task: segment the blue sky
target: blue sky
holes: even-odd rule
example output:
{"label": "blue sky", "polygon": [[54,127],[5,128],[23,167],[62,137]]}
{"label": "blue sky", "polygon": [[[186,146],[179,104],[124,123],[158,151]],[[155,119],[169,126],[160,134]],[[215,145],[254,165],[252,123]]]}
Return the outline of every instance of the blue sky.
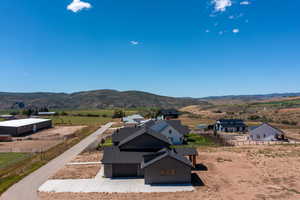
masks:
{"label": "blue sky", "polygon": [[127,0],[61,0],[2,0],[0,8],[0,64],[1,70],[0,91],[17,92],[49,91],[56,92],[69,92],[99,89],[141,90],[163,95],[201,97],[214,95],[247,94],[282,92],[300,92],[300,14],[300,1],[292,0],[186,0]]}

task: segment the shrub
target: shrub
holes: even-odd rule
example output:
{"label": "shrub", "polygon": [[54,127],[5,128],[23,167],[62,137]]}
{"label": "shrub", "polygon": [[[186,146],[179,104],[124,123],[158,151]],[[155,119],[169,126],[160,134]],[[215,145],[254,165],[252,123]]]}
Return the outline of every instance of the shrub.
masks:
{"label": "shrub", "polygon": [[123,110],[115,110],[113,114],[112,118],[121,118],[125,116],[125,114]]}

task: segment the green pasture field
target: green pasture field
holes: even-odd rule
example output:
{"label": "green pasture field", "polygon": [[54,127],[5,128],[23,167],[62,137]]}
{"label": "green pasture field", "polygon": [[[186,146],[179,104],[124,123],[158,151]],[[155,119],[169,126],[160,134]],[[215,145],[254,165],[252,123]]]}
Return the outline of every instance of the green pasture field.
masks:
{"label": "green pasture field", "polygon": [[29,155],[25,153],[15,153],[10,152],[6,153],[0,153],[0,170],[10,166],[29,157]]}

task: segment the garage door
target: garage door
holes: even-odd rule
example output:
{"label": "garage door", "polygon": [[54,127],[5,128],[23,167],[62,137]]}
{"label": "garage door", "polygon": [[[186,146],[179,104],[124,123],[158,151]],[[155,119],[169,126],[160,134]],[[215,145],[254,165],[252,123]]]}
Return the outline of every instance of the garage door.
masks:
{"label": "garage door", "polygon": [[135,177],[137,176],[137,172],[139,165],[137,164],[120,164],[118,165],[113,165],[113,176],[116,177]]}

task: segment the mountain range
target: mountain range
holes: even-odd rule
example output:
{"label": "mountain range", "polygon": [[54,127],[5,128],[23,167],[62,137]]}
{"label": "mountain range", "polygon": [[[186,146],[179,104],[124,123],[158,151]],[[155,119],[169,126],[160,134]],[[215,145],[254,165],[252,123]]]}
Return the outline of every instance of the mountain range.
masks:
{"label": "mountain range", "polygon": [[141,91],[128,91],[106,90],[95,90],[93,91],[86,91],[67,94],[69,93],[52,93],[48,92],[26,93],[18,93],[0,92],[0,109],[3,110],[8,109],[23,108],[32,106],[37,107],[47,107],[51,109],[56,109],[65,108],[72,109],[119,108],[155,107],[164,108],[178,108],[191,105],[195,105],[208,106],[217,101],[221,102],[240,101],[246,102],[253,101],[276,98],[300,96],[300,93],[264,94],[266,95],[246,95],[224,96],[200,98],[195,98],[183,97],[185,98],[163,96]]}

